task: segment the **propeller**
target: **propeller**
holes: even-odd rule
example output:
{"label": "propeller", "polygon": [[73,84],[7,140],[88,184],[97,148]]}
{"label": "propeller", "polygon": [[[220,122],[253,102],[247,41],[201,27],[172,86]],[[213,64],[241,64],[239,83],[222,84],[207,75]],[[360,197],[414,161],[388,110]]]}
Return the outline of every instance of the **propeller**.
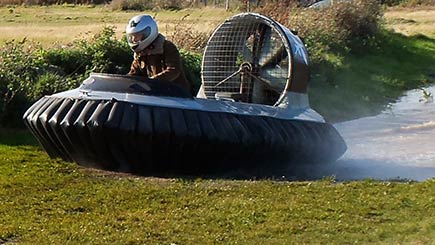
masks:
{"label": "propeller", "polygon": [[[240,54],[242,59],[236,63],[241,63],[239,69],[234,72],[230,75],[216,84],[214,87],[218,87],[224,83],[235,78],[239,75],[245,74],[257,81],[261,82],[267,88],[279,93],[281,93],[285,85],[288,78],[288,64],[282,64],[287,58],[288,54],[280,38],[275,35],[273,35],[272,30],[269,26],[262,24],[257,27],[243,42]],[[243,69],[243,64],[248,63],[253,67],[249,70]]]}
{"label": "propeller", "polygon": [[203,59],[203,67],[202,71],[205,96],[209,98],[216,98],[215,94],[233,96],[234,95],[244,95],[235,97],[246,98],[243,102],[249,102],[262,104],[275,105],[279,97],[285,93],[285,89],[290,76],[290,58],[289,41],[278,25],[265,17],[254,14],[242,14],[234,17],[222,24],[214,33],[206,47]]}

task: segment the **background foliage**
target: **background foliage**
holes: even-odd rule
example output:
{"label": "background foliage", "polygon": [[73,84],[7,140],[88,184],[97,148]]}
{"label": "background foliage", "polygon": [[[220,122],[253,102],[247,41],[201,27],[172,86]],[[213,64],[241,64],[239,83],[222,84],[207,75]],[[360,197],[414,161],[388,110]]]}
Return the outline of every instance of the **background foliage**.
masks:
{"label": "background foliage", "polygon": [[[42,96],[77,87],[91,72],[124,74],[128,72],[132,57],[131,52],[124,37],[120,39],[115,38],[114,27],[106,26],[97,35],[90,37],[84,37],[66,44],[48,48],[44,48],[30,40],[8,41],[0,47],[0,125],[16,126],[21,124],[21,116],[26,108]],[[385,42],[385,32],[382,32],[382,16],[384,7],[375,0],[354,0],[350,2],[339,2],[331,7],[319,9],[302,8],[300,2],[290,0],[286,1],[258,1],[251,4],[255,11],[270,16],[279,22],[294,29],[306,44],[310,55],[312,78],[322,83],[313,87],[337,88],[337,83],[333,81],[344,64],[346,58],[371,51],[377,52],[380,48],[389,49],[381,43]],[[175,30],[166,37],[173,41],[181,50],[181,54],[186,73],[192,84],[194,95],[198,89],[200,84],[201,55],[210,34],[194,28],[192,22],[186,22],[184,16],[175,26]],[[187,1],[149,1],[148,4],[162,4],[169,2],[176,4],[186,3]],[[431,58],[419,53],[419,59],[430,62]],[[385,4],[404,4],[405,1],[389,2]],[[320,104],[320,112],[328,114],[331,110],[323,111]],[[195,2],[199,6],[205,2]],[[433,0],[420,1],[426,3]],[[398,47],[399,52],[404,47]],[[380,90],[387,90],[383,86]],[[317,102],[313,99],[315,107]]]}
{"label": "background foliage", "polygon": [[[45,49],[34,43],[25,39],[18,42],[10,41],[0,48],[0,124],[7,126],[21,125],[21,116],[29,105],[43,96],[70,89],[75,88],[92,72],[102,73],[123,74],[128,73],[132,59],[132,52],[124,38],[118,40],[114,37],[115,33],[113,27],[105,27],[101,32],[89,39],[83,38],[66,45],[49,49]],[[200,88],[200,71],[201,55],[181,50],[181,56],[187,77],[192,84],[193,94]]]}
{"label": "background foliage", "polygon": [[[275,4],[296,5],[301,7],[305,7],[322,0],[283,0],[279,1],[275,0],[208,0],[0,0],[0,6],[13,5],[35,5],[72,4],[76,5],[83,4],[91,5],[104,4],[110,5],[112,9],[123,10],[135,10],[139,11],[164,9],[169,10],[178,10],[183,8],[206,7],[218,7],[242,11],[251,10],[266,5]],[[390,6],[432,6],[435,4],[435,0],[378,0],[379,3]]]}
{"label": "background foliage", "polygon": [[[267,4],[257,9],[259,12],[271,17],[281,23],[294,29],[303,39],[307,46],[311,59],[315,64],[325,59],[324,55],[329,51],[340,52],[349,50],[351,44],[356,40],[363,39],[375,35],[379,29],[382,16],[382,7],[377,0],[356,0],[352,1],[340,2],[328,8],[314,9],[301,8],[291,2],[286,1]],[[285,9],[288,11],[277,11],[277,9]]]}

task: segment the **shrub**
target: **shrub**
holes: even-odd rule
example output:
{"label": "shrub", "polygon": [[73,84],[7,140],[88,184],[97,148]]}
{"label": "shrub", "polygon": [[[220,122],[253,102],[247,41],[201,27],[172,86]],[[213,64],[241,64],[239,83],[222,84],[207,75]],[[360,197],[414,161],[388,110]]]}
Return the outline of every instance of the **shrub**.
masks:
{"label": "shrub", "polygon": [[[126,74],[129,70],[132,59],[132,52],[124,37],[120,41],[114,38],[115,33],[113,27],[105,27],[101,32],[89,39],[82,38],[65,46],[45,50],[38,45],[24,39],[20,42],[10,41],[0,48],[0,125],[17,126],[22,124],[21,117],[30,104],[43,96],[77,87],[91,72],[105,73]],[[181,49],[180,54],[186,75],[192,86],[192,93],[196,93],[201,83],[200,73],[201,55],[187,51]]]}
{"label": "shrub", "polygon": [[19,120],[21,114],[25,109],[28,104],[26,99],[29,95],[35,77],[42,72],[43,66],[35,54],[35,50],[40,49],[34,44],[29,44],[24,38],[21,42],[10,41],[6,42],[0,49],[0,124],[13,125]]}
{"label": "shrub", "polygon": [[85,38],[79,39],[68,45],[44,51],[42,55],[44,62],[60,69],[67,76],[76,76],[80,74],[88,75],[91,72],[107,73],[124,74],[128,72],[132,58],[131,51],[125,39],[121,40],[114,39],[114,27],[108,26],[103,28],[101,32],[95,35],[89,40]]}
{"label": "shrub", "polygon": [[127,73],[129,69],[129,65],[132,60],[131,52],[126,40],[117,40],[114,36],[115,34],[114,27],[107,26],[103,28],[101,32],[95,35],[91,40],[81,39],[75,42],[74,45],[84,55],[81,59],[86,68],[87,73],[88,72],[112,73],[119,74]]}
{"label": "shrub", "polygon": [[401,6],[408,7],[427,6],[434,6],[435,4],[435,0],[382,0],[381,3],[386,5],[389,6]]}
{"label": "shrub", "polygon": [[393,6],[398,5],[405,0],[381,0],[381,4],[383,4],[389,6]]}
{"label": "shrub", "polygon": [[78,86],[78,81],[70,77],[66,77],[62,76],[55,72],[46,71],[48,72],[44,73],[37,77],[33,85],[33,89],[30,91],[29,96],[30,101],[35,101],[41,98],[42,96],[52,94],[70,89],[74,88]]}
{"label": "shrub", "polygon": [[[150,10],[157,10],[161,9],[168,10],[179,10],[183,8],[192,7],[203,7],[207,6],[222,7],[228,7],[228,9],[245,11],[248,1],[242,0],[232,0],[228,1],[224,0],[204,1],[196,0],[192,1],[192,0],[186,1],[188,0],[112,0],[110,5],[113,10],[133,10],[137,11]],[[257,3],[251,3],[251,7],[258,6],[262,1],[257,1]]]}
{"label": "shrub", "polygon": [[311,60],[315,63],[319,62],[325,58],[325,52],[334,51],[340,52],[349,50],[349,44],[355,39],[363,39],[375,34],[379,27],[382,15],[381,6],[376,0],[352,0],[354,1],[339,2],[330,7],[319,9],[311,9],[301,8],[293,1],[288,1],[272,4],[266,4],[256,10],[273,18],[284,25],[297,31],[299,35],[307,45]]}
{"label": "shrub", "polygon": [[197,53],[188,52],[186,51],[180,50],[180,54],[182,61],[184,70],[186,74],[186,77],[190,83],[191,87],[191,94],[196,95],[201,85],[201,69],[202,55]]}
{"label": "shrub", "polygon": [[405,0],[401,1],[400,5],[405,7],[409,7],[426,6],[435,6],[435,0]]}
{"label": "shrub", "polygon": [[113,0],[110,4],[111,8],[114,10],[131,10],[140,11],[156,9],[175,10],[179,10],[185,7],[189,4],[187,1],[173,0],[154,1],[146,0]]}
{"label": "shrub", "polygon": [[337,4],[332,9],[334,15],[334,20],[337,25],[340,29],[348,31],[348,35],[347,40],[351,40],[354,38],[363,38],[367,37],[372,36],[377,33],[380,23],[383,12],[380,4],[375,0],[355,0],[353,1],[348,1]]}
{"label": "shrub", "polygon": [[148,0],[114,0],[110,3],[110,7],[114,10],[130,10],[141,11],[148,10],[153,8],[153,2]]}
{"label": "shrub", "polygon": [[193,27],[194,24],[196,25],[197,23],[187,24],[184,20],[190,15],[186,15],[175,25],[175,29],[168,35],[168,39],[175,43],[178,47],[182,47],[183,49],[187,51],[199,53],[203,51],[207,43],[209,37],[211,33],[196,31]]}
{"label": "shrub", "polygon": [[[48,70],[64,77],[88,76],[90,72],[120,74],[124,74],[128,73],[133,56],[124,35],[120,41],[115,38],[114,27],[108,27],[102,28],[102,31],[94,36],[89,40],[83,38],[75,41],[68,45],[48,50],[44,50],[40,51],[40,61],[46,65]],[[192,70],[196,73],[199,72],[201,59],[200,55],[189,52],[196,49],[191,48],[180,52],[182,60],[186,65],[188,71]],[[195,75],[193,80],[197,80]]]}
{"label": "shrub", "polygon": [[46,5],[65,4],[105,4],[109,1],[105,0],[3,0],[1,1],[0,2],[0,6],[15,5]]}
{"label": "shrub", "polygon": [[49,64],[59,71],[58,73],[61,75],[73,75],[83,73],[86,71],[86,63],[90,62],[86,59],[84,59],[82,50],[76,48],[64,47],[55,48],[47,50],[43,50],[42,53],[43,58],[46,63]]}
{"label": "shrub", "polygon": [[113,38],[114,34],[113,28],[109,27],[105,27],[101,32],[89,40],[82,39],[66,46],[47,50],[42,49],[39,45],[29,42],[25,39],[19,42],[11,41],[6,42],[0,49],[0,124],[5,125],[19,125],[20,119],[26,108],[36,100],[45,95],[73,88],[77,86],[91,72],[116,73],[127,73],[132,59],[130,50],[125,41],[120,41]]}

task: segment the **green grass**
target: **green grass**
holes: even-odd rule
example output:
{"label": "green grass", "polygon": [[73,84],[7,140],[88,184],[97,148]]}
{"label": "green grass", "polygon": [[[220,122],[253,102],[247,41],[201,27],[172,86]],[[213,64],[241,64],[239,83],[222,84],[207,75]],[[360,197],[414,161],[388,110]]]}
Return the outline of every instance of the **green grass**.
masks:
{"label": "green grass", "polygon": [[[313,243],[319,244],[382,243],[404,243],[429,244],[435,237],[435,217],[429,214],[435,213],[435,179],[419,182],[380,182],[371,180],[352,182],[335,182],[330,177],[319,181],[229,180],[219,179],[161,178],[141,177],[86,169],[73,164],[51,159],[37,146],[11,138],[16,132],[4,132],[0,134],[1,141],[0,149],[0,243],[35,244],[206,244],[218,243],[233,244],[290,244]],[[27,134],[21,130],[22,137]]]}
{"label": "green grass", "polygon": [[[1,129],[0,134],[0,243],[37,244],[209,244],[217,243],[230,244],[349,244],[353,243],[372,244],[431,244],[435,238],[435,199],[435,179],[419,182],[383,182],[370,180],[346,182],[337,182],[331,177],[315,181],[279,181],[271,179],[255,180],[208,179],[143,177],[86,169],[71,163],[50,159],[26,130]],[[433,82],[435,40],[422,36],[407,37],[385,32],[379,39],[378,50],[370,51],[361,50],[358,54],[342,56],[328,54],[327,63],[320,67],[310,86],[310,100],[312,105],[332,121],[377,113],[389,101],[394,100],[405,90]],[[71,12],[70,19],[52,15],[54,22],[86,21],[79,16],[76,20]],[[7,8],[0,8],[0,21],[9,13]],[[27,24],[37,20],[30,15],[26,18]],[[115,11],[112,20],[122,22],[124,17],[117,19]],[[96,11],[91,8],[81,7],[86,11]],[[21,26],[17,20],[10,25]]]}
{"label": "green grass", "polygon": [[435,82],[435,38],[419,35],[408,37],[399,34],[388,32],[383,32],[377,36],[370,48],[361,48],[354,53],[343,56],[333,56],[327,57],[327,61],[316,70],[310,85],[310,102],[314,108],[331,121],[339,121],[378,114],[390,102],[394,101],[404,92],[410,89],[426,86]]}

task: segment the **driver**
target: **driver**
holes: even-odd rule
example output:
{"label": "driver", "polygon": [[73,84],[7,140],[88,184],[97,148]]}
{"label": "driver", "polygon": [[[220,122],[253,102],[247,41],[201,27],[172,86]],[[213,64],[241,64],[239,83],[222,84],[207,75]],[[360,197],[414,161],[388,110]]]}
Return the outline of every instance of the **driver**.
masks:
{"label": "driver", "polygon": [[134,52],[134,59],[131,65],[130,71],[127,75],[134,75],[145,76],[152,79],[157,79],[172,82],[190,92],[190,85],[185,76],[182,66],[180,55],[176,46],[170,41],[165,39],[163,35],[159,34],[157,25],[154,19],[149,15],[139,15],[130,19],[126,28],[126,33],[128,44]]}

